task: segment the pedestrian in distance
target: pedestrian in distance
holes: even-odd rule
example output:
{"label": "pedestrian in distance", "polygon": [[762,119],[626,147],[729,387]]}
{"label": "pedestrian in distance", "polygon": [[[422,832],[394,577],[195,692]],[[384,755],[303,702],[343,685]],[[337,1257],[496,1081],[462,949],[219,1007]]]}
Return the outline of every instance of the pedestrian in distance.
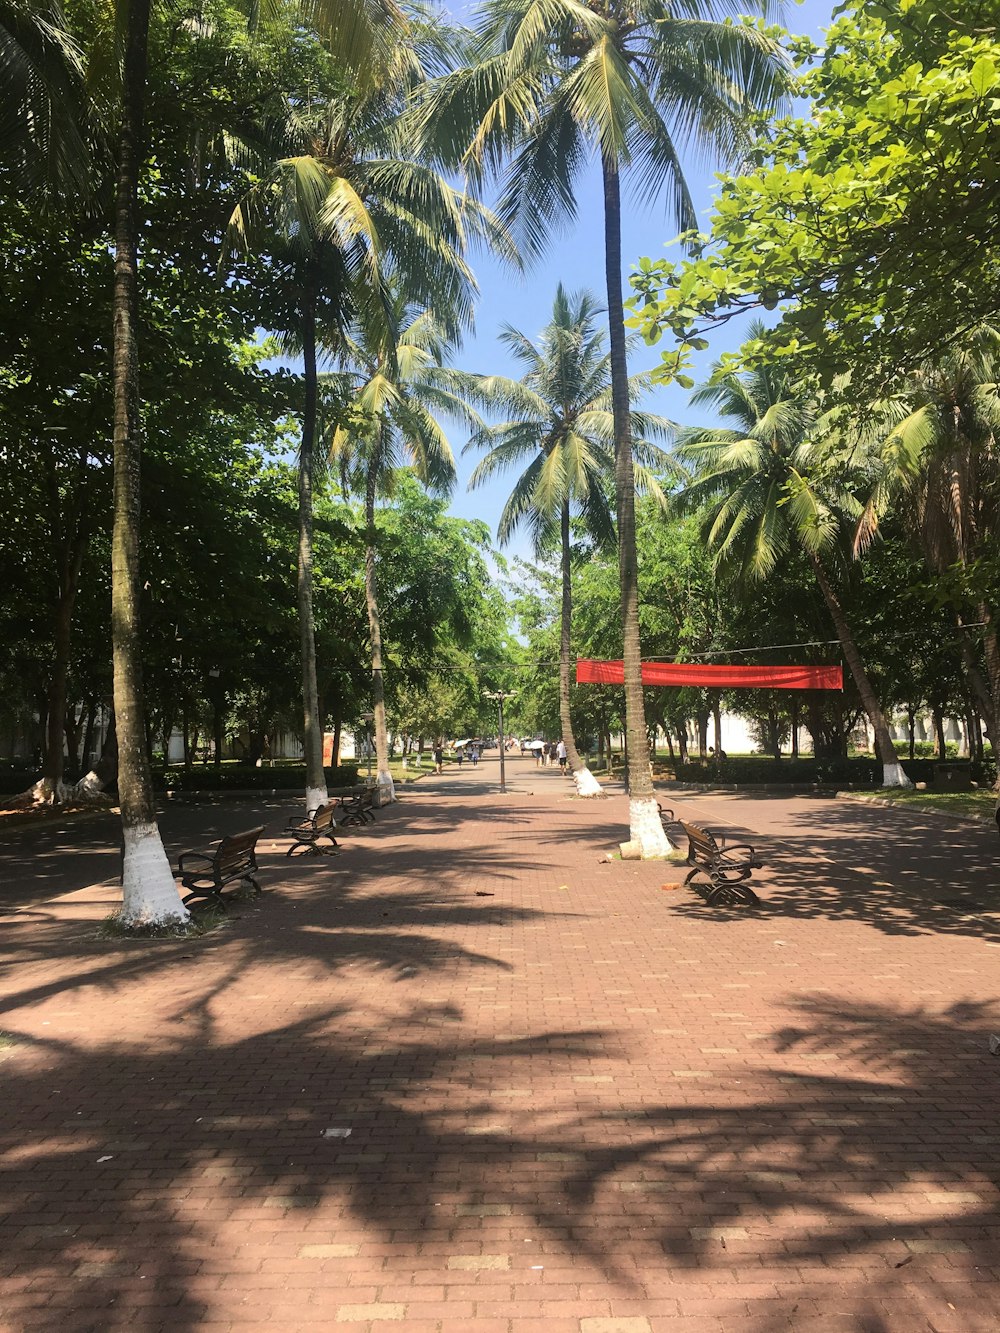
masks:
{"label": "pedestrian in distance", "polygon": [[567,763],[567,749],[564,740],[560,739],[556,746],[556,754],[561,772],[565,774]]}
{"label": "pedestrian in distance", "polygon": [[480,754],[478,746],[474,744],[471,748],[470,757],[472,765],[475,769],[478,765]]}
{"label": "pedestrian in distance", "polygon": [[443,773],[443,739],[439,738],[435,740],[433,748],[433,755],[435,768],[435,772],[439,774]]}

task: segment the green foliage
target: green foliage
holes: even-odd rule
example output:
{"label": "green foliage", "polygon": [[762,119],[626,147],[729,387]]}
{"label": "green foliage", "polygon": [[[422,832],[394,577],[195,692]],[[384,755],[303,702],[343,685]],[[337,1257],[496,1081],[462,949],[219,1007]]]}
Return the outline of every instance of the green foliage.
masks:
{"label": "green foliage", "polygon": [[1000,256],[995,236],[996,139],[1000,126],[1000,41],[995,0],[967,0],[954,15],[929,0],[893,0],[875,5],[852,0],[838,10],[817,66],[810,44],[791,38],[784,43],[801,67],[800,93],[811,101],[808,115],[781,120],[760,135],[751,172],[723,180],[708,234],[688,237],[695,257],[682,263],[643,259],[634,278],[633,323],[652,344],[668,333],[678,341],[664,353],[661,378],[676,378],[711,326],[753,307],[783,311],[777,328],[744,350],[745,357],[794,358],[798,371],[812,370],[828,383],[849,370],[852,396],[865,386],[877,391],[898,371],[935,357],[943,345],[996,317]]}
{"label": "green foliage", "polygon": [[[157,777],[157,786],[168,792],[265,790],[300,791],[305,785],[305,765],[285,763],[270,766],[258,766],[227,762],[220,767],[212,765],[197,765],[189,769],[172,767]],[[358,782],[359,764],[349,764],[323,770],[329,789],[354,786]]]}

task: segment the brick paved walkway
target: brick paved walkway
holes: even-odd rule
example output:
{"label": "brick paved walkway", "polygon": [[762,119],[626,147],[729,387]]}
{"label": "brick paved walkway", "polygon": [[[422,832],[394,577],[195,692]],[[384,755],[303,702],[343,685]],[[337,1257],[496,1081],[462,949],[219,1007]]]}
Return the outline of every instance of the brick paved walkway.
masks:
{"label": "brick paved walkway", "polygon": [[114,901],[113,886],[93,885],[1,918],[0,1028],[14,1040],[0,1049],[0,1322],[2,1330],[332,1330],[336,1333],[686,1333],[690,1330],[994,1330],[1000,1325],[999,1060],[988,1055],[987,1034],[1000,1030],[1000,948],[995,833],[840,802],[693,795],[674,804],[711,825],[752,828],[769,859],[758,913],[714,912],[677,887],[675,867],[600,861],[622,834],[623,797],[596,806],[571,800],[560,777],[512,760],[510,796],[490,794],[496,761],[411,791],[333,860],[288,862],[268,840],[265,899],[235,910],[228,929],[185,943],[97,942],[93,928]]}

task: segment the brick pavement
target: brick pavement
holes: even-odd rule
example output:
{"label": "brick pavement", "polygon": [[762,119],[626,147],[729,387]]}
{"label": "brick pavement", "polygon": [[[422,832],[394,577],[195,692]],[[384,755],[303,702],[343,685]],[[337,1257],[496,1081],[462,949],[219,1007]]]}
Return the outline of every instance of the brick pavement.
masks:
{"label": "brick pavement", "polygon": [[113,886],[92,885],[3,918],[0,1028],[14,1040],[0,1049],[0,1329],[332,1330],[336,1333],[688,1333],[693,1330],[995,1330],[1000,1324],[999,1061],[987,1054],[987,1033],[1000,1030],[1000,936],[992,844],[965,826],[921,826],[899,812],[813,800],[753,800],[695,794],[675,802],[712,825],[752,828],[770,858],[757,913],[710,911],[676,882],[676,868],[599,859],[622,834],[623,797],[594,805],[567,799],[567,785],[514,759],[509,797],[489,793],[495,765],[415,789],[332,860],[287,862],[268,840],[265,899],[236,909],[228,929],[186,942],[97,941],[93,927],[114,901]]}

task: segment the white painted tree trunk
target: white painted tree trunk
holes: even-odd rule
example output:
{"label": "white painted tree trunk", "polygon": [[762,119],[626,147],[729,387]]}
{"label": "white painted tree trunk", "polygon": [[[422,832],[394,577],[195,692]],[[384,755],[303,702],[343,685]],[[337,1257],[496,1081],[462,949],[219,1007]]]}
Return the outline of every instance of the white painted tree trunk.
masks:
{"label": "white painted tree trunk", "polygon": [[83,800],[92,799],[103,793],[104,783],[96,771],[92,768],[78,781],[72,790],[74,798]]}
{"label": "white painted tree trunk", "polygon": [[604,793],[603,789],[588,767],[585,765],[572,773],[576,785],[578,796],[587,798],[594,797],[603,797]]}
{"label": "white painted tree trunk", "polygon": [[900,762],[883,763],[883,788],[912,788],[913,784],[906,774]]}
{"label": "white painted tree trunk", "polygon": [[306,805],[307,817],[311,817],[313,813],[329,800],[327,786],[319,787],[306,787]]}
{"label": "white painted tree trunk", "polygon": [[653,859],[665,856],[674,850],[663,828],[657,803],[655,797],[649,798],[631,799],[629,803],[629,820],[631,841],[640,845],[642,859]]}
{"label": "white painted tree trunk", "polygon": [[393,779],[388,769],[379,769],[377,776],[377,783],[380,806],[390,804],[397,799]]}
{"label": "white painted tree trunk", "polygon": [[120,920],[126,927],[185,924],[191,916],[182,903],[156,824],[152,823],[124,827],[123,902]]}

